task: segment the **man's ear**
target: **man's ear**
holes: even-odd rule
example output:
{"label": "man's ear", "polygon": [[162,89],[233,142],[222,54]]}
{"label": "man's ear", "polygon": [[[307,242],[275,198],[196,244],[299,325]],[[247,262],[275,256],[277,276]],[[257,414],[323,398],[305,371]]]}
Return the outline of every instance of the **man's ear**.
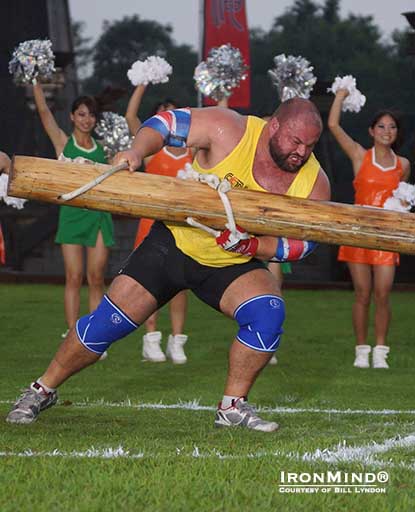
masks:
{"label": "man's ear", "polygon": [[280,124],[277,118],[276,117],[272,117],[269,121],[269,132],[271,137],[277,132],[280,126]]}

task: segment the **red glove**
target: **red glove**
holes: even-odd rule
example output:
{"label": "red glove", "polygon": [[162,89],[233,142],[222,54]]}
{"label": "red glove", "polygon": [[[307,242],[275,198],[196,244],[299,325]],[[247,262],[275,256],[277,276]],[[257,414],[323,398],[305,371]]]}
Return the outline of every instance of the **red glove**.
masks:
{"label": "red glove", "polygon": [[255,256],[258,248],[258,238],[250,236],[244,229],[239,226],[236,226],[237,230],[237,233],[233,233],[228,229],[223,230],[217,238],[216,236],[216,243],[225,250],[228,251],[248,256]]}

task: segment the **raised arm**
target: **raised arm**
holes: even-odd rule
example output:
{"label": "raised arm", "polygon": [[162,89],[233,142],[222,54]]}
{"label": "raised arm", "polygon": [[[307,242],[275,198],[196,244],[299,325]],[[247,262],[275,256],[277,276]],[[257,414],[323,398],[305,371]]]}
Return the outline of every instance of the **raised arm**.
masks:
{"label": "raised arm", "polygon": [[362,146],[352,139],[343,129],[340,125],[340,121],[342,105],[344,100],[349,95],[347,89],[339,89],[336,94],[329,113],[328,122],[328,126],[331,132],[343,150],[350,159],[352,161],[355,172],[359,167],[365,151]]}
{"label": "raised arm", "polygon": [[61,154],[69,137],[60,128],[47,104],[45,96],[42,87],[40,83],[36,83],[33,87],[34,100],[43,126],[53,145],[57,156]]}
{"label": "raised arm", "polygon": [[138,111],[140,107],[144,93],[146,89],[146,85],[139,84],[135,89],[133,93],[130,98],[127,108],[125,116],[129,129],[130,133],[134,136],[137,132],[141,125],[141,121],[138,116]]}

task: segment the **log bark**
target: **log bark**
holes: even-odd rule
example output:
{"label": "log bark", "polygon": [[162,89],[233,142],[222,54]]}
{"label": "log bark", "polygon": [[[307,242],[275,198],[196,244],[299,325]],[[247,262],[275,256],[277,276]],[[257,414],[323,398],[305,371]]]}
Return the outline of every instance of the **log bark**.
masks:
{"label": "log bark", "polygon": [[[415,216],[411,213],[386,211],[381,208],[364,207],[325,201],[316,201],[256,191],[233,189],[228,194],[235,216],[236,222],[253,234],[280,236],[312,240],[322,243],[353,246],[415,254]],[[131,217],[145,217],[182,223],[190,216],[211,227],[223,229],[226,219],[223,205],[216,191],[204,184],[137,172],[120,171],[86,193],[64,204],[98,210]],[[58,204],[63,204],[57,197],[81,186],[106,170],[110,166],[69,163],[35,157],[15,156],[10,174],[8,195]]]}

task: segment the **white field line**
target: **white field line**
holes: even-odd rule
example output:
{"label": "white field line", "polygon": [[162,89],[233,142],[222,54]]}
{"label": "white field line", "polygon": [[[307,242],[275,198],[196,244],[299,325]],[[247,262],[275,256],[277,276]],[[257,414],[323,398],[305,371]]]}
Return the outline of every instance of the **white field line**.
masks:
{"label": "white field line", "polygon": [[[100,408],[98,407],[145,409],[164,410],[168,409],[179,410],[208,411],[215,411],[217,406],[201,405],[198,399],[187,401],[179,401],[174,404],[166,404],[162,402],[154,403],[146,403],[134,402],[129,399],[119,402],[111,402],[103,399],[94,401],[86,400],[78,402],[71,402],[68,406],[84,408],[82,407]],[[297,408],[289,407],[256,406],[257,412],[263,412],[285,414],[301,414],[305,413],[328,414],[351,415],[378,415],[382,416],[389,415],[415,415],[415,410],[383,409],[376,410],[372,409],[338,409],[334,408],[330,409],[310,407]],[[0,404],[13,404],[13,400],[0,400]],[[64,405],[61,401],[58,405]]]}
{"label": "white field line", "polygon": [[308,462],[324,462],[330,464],[335,464],[344,462],[349,463],[361,463],[365,465],[377,465],[386,466],[392,464],[393,467],[398,466],[410,468],[415,471],[415,463],[409,465],[395,464],[378,460],[374,457],[379,454],[383,454],[395,449],[403,448],[404,449],[415,447],[415,434],[411,434],[404,437],[397,436],[393,438],[387,439],[381,443],[371,442],[367,444],[359,446],[347,446],[345,441],[339,444],[333,449],[326,448],[324,449],[317,449],[313,452],[307,452],[303,454],[296,452],[279,452],[280,455],[294,460]]}
{"label": "white field line", "polygon": [[408,464],[403,462],[395,463],[376,459],[374,455],[387,453],[389,450],[402,448],[406,449],[415,446],[415,433],[407,436],[387,439],[381,443],[372,443],[359,446],[347,446],[343,443],[338,445],[335,449],[318,449],[313,452],[307,452],[303,454],[290,452],[285,453],[280,451],[262,451],[245,454],[224,454],[215,449],[205,452],[201,451],[196,445],[191,452],[179,448],[163,454],[140,451],[135,452],[120,446],[116,447],[98,448],[92,447],[83,451],[64,451],[56,449],[49,451],[36,451],[29,449],[19,452],[8,451],[0,452],[0,458],[37,458],[76,458],[99,459],[139,459],[150,458],[165,459],[175,457],[227,460],[238,460],[257,459],[267,457],[273,457],[279,459],[287,459],[312,463],[325,463],[329,465],[335,465],[341,463],[360,464],[366,467],[389,468],[400,468],[415,471],[415,462]]}

